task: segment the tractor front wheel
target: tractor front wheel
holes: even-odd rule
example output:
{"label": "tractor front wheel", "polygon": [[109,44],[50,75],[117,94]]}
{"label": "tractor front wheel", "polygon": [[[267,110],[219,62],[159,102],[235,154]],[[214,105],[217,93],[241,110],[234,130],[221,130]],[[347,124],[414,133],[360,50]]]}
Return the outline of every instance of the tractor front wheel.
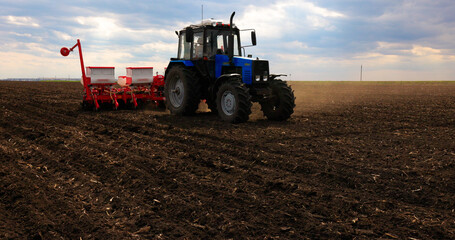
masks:
{"label": "tractor front wheel", "polygon": [[287,120],[291,116],[294,111],[295,103],[295,99],[294,94],[291,88],[283,81],[277,79],[270,82],[271,97],[270,96],[262,101],[260,101],[261,109],[266,117],[270,120],[281,121]]}
{"label": "tractor front wheel", "polygon": [[249,93],[249,89],[242,83],[239,78],[232,78],[221,84],[221,85],[217,93],[217,101],[216,99],[218,113],[221,119],[224,121],[232,123],[239,123],[248,121],[251,110],[252,105],[251,101],[251,97]]}

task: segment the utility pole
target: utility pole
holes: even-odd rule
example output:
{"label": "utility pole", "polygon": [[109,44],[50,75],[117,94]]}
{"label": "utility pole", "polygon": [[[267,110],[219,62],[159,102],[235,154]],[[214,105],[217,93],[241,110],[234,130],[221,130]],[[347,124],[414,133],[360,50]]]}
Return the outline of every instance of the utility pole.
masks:
{"label": "utility pole", "polygon": [[362,81],[363,75],[363,67],[361,64],[360,73],[360,81]]}

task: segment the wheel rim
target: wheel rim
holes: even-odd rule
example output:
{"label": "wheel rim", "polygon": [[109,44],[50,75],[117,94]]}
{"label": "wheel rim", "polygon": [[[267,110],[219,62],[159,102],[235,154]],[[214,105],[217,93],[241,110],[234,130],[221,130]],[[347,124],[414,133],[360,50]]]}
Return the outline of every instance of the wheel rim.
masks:
{"label": "wheel rim", "polygon": [[221,99],[221,107],[224,114],[230,116],[234,114],[236,105],[236,100],[234,94],[230,91],[225,91],[222,96]]}
{"label": "wheel rim", "polygon": [[182,81],[179,77],[177,77],[173,79],[173,80],[170,84],[170,86],[169,99],[172,105],[173,106],[177,108],[181,106],[183,102],[184,96],[184,85]]}

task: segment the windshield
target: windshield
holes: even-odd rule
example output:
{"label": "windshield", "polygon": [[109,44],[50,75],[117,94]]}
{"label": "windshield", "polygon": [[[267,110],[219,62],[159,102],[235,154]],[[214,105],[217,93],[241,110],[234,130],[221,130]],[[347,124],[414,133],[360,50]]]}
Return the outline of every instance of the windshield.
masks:
{"label": "windshield", "polygon": [[[226,30],[207,30],[206,38],[207,46],[206,51],[208,56],[212,56],[216,54],[228,54],[228,49],[229,45],[228,38],[230,31]],[[234,32],[234,55],[236,56],[240,56],[239,38],[238,37],[237,33]]]}
{"label": "windshield", "polygon": [[[216,56],[214,55],[219,54],[228,55],[229,37],[230,31],[228,30],[207,29],[205,37],[203,36],[203,32],[195,32],[192,42],[185,42],[185,32],[181,32],[179,42],[178,55],[178,59],[201,59],[205,56],[210,58]],[[240,41],[238,35],[238,31],[234,31],[234,56],[241,56],[240,45]]]}

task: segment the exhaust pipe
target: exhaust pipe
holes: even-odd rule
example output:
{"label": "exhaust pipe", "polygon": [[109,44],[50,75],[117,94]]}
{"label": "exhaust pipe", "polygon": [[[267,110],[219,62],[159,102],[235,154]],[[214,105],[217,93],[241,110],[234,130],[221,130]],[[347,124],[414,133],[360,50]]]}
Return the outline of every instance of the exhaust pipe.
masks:
{"label": "exhaust pipe", "polygon": [[233,18],[235,14],[235,10],[231,15],[230,18],[230,34],[228,38],[229,46],[228,50],[228,54],[230,65],[232,65],[232,59],[234,55],[234,44],[233,25]]}

